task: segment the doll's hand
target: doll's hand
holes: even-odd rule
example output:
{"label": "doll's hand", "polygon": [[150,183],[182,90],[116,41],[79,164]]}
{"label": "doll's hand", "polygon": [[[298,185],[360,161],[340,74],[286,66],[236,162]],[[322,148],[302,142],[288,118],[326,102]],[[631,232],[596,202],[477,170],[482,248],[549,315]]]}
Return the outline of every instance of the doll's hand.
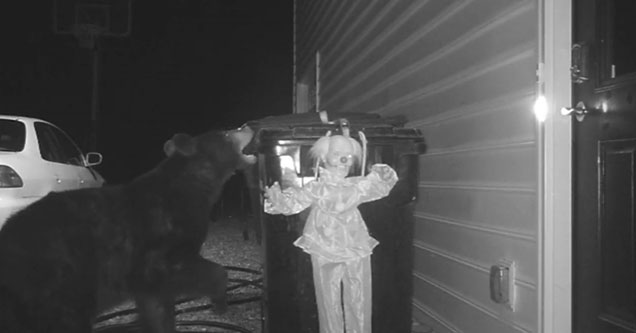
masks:
{"label": "doll's hand", "polygon": [[275,196],[275,192],[277,188],[279,192],[280,191],[280,187],[278,183],[276,182],[269,187],[265,187],[263,191],[263,199],[264,211],[268,213],[274,211],[274,206],[272,201]]}
{"label": "doll's hand", "polygon": [[281,188],[278,182],[274,182],[270,187],[265,187],[263,194],[264,198],[269,201],[277,195],[275,194],[281,192]]}
{"label": "doll's hand", "polygon": [[398,177],[397,176],[396,172],[389,166],[385,164],[376,164],[372,166],[371,170],[371,174],[375,174],[380,181],[387,183],[394,183],[396,182]]}

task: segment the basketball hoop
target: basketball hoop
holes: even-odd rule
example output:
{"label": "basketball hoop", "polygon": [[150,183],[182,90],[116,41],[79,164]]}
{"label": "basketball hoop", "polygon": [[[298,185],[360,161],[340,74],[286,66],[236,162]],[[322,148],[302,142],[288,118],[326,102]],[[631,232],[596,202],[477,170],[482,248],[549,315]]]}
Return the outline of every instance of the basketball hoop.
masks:
{"label": "basketball hoop", "polygon": [[104,27],[94,24],[74,24],[73,29],[73,33],[78,40],[80,47],[90,49],[94,49],[95,47],[97,38],[105,31]]}

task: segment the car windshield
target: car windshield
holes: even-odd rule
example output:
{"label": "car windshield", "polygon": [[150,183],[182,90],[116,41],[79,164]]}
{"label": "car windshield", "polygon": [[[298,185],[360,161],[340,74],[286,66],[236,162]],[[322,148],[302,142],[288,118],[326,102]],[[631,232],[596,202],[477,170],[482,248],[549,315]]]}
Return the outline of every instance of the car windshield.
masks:
{"label": "car windshield", "polygon": [[0,151],[6,151],[15,152],[22,151],[24,147],[25,143],[25,125],[21,122],[14,120],[4,119],[0,119]]}

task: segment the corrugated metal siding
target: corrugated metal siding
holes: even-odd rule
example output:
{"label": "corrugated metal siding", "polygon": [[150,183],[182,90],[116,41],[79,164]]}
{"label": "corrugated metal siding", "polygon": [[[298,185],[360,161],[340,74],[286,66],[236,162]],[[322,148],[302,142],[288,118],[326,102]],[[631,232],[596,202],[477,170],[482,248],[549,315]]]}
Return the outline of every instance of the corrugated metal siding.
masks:
{"label": "corrugated metal siding", "polygon": [[[387,116],[400,114],[409,117],[409,126],[420,128],[427,140],[428,152],[421,157],[420,188],[416,214],[413,315],[441,332],[532,332],[537,330],[538,294],[538,171],[535,120],[531,110],[535,95],[537,52],[537,2],[532,0],[297,0],[296,66],[299,73],[311,70],[316,52],[320,52],[321,109],[348,112],[372,112]],[[514,260],[518,267],[516,286],[518,299],[514,312],[491,301],[489,295],[489,266],[504,258]]]}

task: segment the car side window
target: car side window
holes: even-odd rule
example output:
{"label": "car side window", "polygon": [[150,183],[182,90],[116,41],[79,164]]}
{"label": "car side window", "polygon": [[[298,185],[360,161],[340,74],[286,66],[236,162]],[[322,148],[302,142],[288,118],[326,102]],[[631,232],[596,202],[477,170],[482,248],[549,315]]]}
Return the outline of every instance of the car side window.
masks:
{"label": "car side window", "polygon": [[65,163],[68,164],[80,166],[83,166],[83,154],[79,149],[73,142],[67,134],[58,128],[52,126],[53,133],[57,138],[64,153],[65,159]]}
{"label": "car side window", "polygon": [[44,160],[57,163],[62,163],[63,156],[61,156],[60,148],[58,148],[53,135],[49,128],[51,127],[42,123],[35,123],[35,128],[39,147],[41,156]]}
{"label": "car side window", "polygon": [[14,152],[23,151],[25,144],[25,135],[26,131],[24,123],[18,121],[5,119],[0,119],[0,151],[9,151]]}
{"label": "car side window", "polygon": [[68,136],[61,130],[48,124],[39,122],[35,123],[35,127],[42,158],[52,162],[72,165],[83,166],[83,156],[81,152]]}

